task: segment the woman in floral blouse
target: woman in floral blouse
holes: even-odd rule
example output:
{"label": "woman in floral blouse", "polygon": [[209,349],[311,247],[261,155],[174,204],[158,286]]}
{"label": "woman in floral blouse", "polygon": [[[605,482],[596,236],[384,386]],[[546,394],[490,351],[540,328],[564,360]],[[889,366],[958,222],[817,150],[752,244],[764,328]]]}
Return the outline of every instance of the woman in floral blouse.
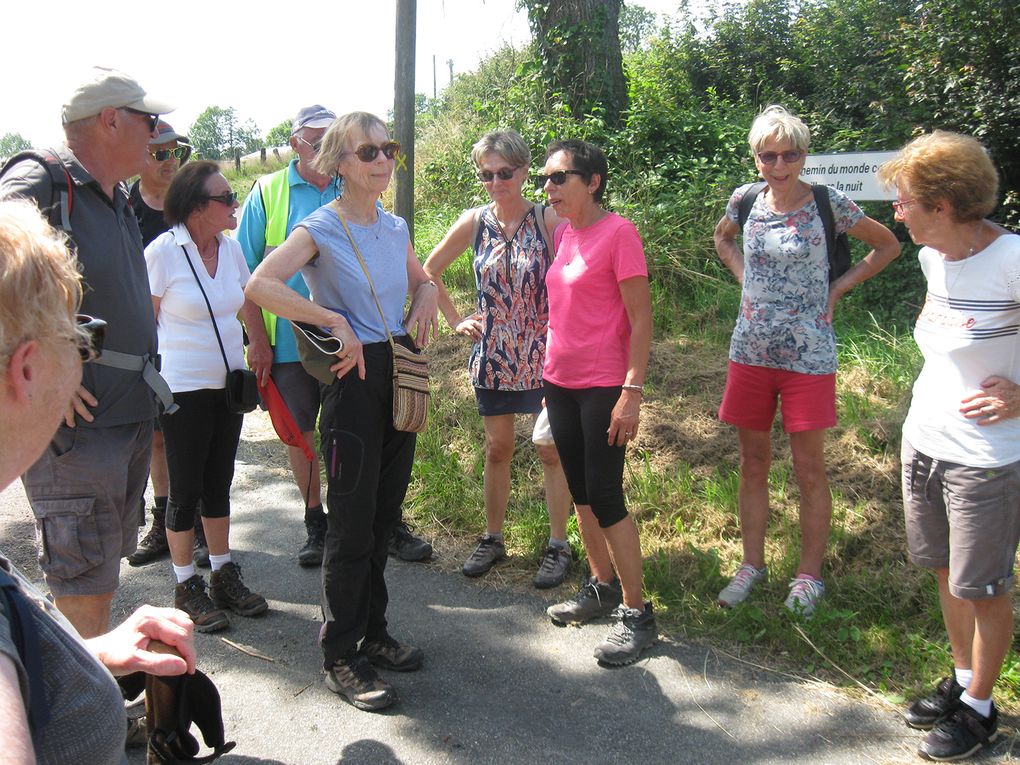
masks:
{"label": "woman in floral blouse", "polygon": [[[481,576],[506,557],[503,529],[510,490],[510,464],[515,448],[514,418],[517,413],[538,414],[542,408],[544,363],[548,320],[548,302],[545,277],[554,257],[551,233],[561,221],[552,210],[524,199],[522,189],[530,167],[530,149],[516,131],[491,131],[476,143],[471,153],[478,177],[492,202],[463,212],[424,264],[425,273],[439,285],[439,306],[451,328],[474,343],[468,366],[486,436],[484,487],[487,530],[462,568],[466,576]],[[561,584],[572,560],[565,532],[571,502],[555,445],[536,445],[545,473],[546,498],[550,520],[550,538],[533,584],[542,589]],[[461,316],[440,279],[445,269],[467,249],[471,249],[478,297],[473,312]]]}
{"label": "woman in floral blouse", "polygon": [[[793,612],[810,618],[825,590],[820,571],[829,534],[832,509],[823,452],[825,430],[836,425],[835,380],[837,360],[832,318],[837,301],[855,286],[878,273],[899,254],[900,245],[890,230],[865,215],[854,202],[835,189],[827,189],[836,234],[846,233],[872,247],[872,251],[840,277],[830,281],[825,231],[811,185],[799,179],[811,139],[808,126],[781,106],[770,106],[755,119],[748,138],[757,169],[766,185],[756,197],[741,231],[739,205],[751,184],[736,188],[715,231],[715,245],[720,258],[742,284],[741,306],[731,340],[727,382],[718,417],[738,428],[740,459],[739,508],[744,560],[731,581],[718,595],[719,605],[730,607],[743,601],[755,584],[767,578],[764,544],[768,515],[768,476],[771,458],[771,431],[778,399],[781,403],[784,429],[788,434],[800,496],[801,558],[784,605]],[[735,242],[738,233],[743,237],[743,253]]]}

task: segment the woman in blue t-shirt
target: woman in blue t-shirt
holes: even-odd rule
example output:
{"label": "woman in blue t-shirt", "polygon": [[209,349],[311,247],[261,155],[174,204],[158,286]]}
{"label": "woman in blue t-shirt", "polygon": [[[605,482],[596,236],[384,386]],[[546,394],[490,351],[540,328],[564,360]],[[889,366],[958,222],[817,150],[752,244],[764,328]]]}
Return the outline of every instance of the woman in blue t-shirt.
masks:
{"label": "woman in blue t-shirt", "polygon": [[[391,180],[400,146],[389,138],[384,123],[373,115],[357,111],[336,119],[323,138],[315,169],[343,178],[344,195],[310,215],[257,267],[246,292],[258,304],[281,317],[320,326],[342,341],[330,384],[324,387],[320,430],[322,450],[328,476],[328,524],[323,565],[325,623],[320,633],[328,687],[361,709],[379,710],[397,701],[394,689],[377,675],[373,666],[402,672],[418,669],[424,656],[421,649],[400,644],[388,633],[385,615],[388,598],[384,575],[390,532],[397,522],[410,477],[416,434],[395,430],[392,417],[392,352],[388,338],[407,347],[423,346],[437,330],[437,288],[426,276],[412,248],[405,220],[383,211],[377,203]],[[285,282],[300,269],[309,288],[311,301],[288,288]],[[403,308],[409,295],[412,301],[406,315]]]}

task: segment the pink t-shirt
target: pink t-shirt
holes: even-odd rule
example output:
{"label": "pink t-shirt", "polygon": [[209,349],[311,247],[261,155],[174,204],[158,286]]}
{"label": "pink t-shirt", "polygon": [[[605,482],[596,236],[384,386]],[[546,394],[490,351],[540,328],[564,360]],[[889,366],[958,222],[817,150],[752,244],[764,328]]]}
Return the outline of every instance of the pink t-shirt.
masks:
{"label": "pink t-shirt", "polygon": [[544,379],[565,388],[613,387],[624,383],[629,362],[630,326],[618,283],[630,278],[647,275],[647,265],[639,234],[631,222],[612,212],[600,221],[584,229],[576,230],[569,224],[562,225],[555,233],[556,257],[545,278],[549,297],[549,324]]}

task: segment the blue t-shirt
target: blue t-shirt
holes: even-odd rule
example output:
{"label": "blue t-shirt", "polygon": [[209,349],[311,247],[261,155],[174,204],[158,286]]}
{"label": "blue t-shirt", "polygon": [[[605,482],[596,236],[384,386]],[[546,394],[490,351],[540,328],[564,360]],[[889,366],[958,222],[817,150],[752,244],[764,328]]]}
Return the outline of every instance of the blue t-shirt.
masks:
{"label": "blue t-shirt", "polygon": [[[298,225],[308,230],[320,254],[302,267],[301,272],[310,290],[312,300],[315,304],[344,314],[362,343],[386,342],[387,337],[367,279],[338,216],[331,205],[325,205],[307,217]],[[409,236],[405,221],[377,207],[377,221],[369,227],[347,222],[367,267],[386,320],[386,325],[393,336],[407,334],[402,324],[408,287],[407,274],[407,256]]]}
{"label": "blue t-shirt", "polygon": [[[340,181],[335,178],[320,192],[318,188],[304,180],[296,169],[297,159],[293,159],[287,168],[289,187],[288,214],[286,232],[287,236],[309,214],[340,196]],[[244,203],[236,236],[242,247],[249,268],[252,273],[265,256],[267,215],[262,197],[257,188],[253,188]],[[274,349],[274,363],[298,362],[299,358],[290,322],[278,317],[276,329],[276,341]],[[286,284],[307,299],[309,291],[299,271]]]}

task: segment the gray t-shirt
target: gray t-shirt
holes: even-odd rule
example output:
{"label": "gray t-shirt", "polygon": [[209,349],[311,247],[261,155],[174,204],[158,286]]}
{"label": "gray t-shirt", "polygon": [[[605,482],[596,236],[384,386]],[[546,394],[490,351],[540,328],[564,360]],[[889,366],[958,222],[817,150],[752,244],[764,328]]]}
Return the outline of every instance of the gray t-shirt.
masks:
{"label": "gray t-shirt", "polygon": [[[17,583],[22,593],[36,606],[31,610],[38,637],[38,649],[41,659],[43,679],[50,717],[47,724],[31,733],[38,764],[43,765],[66,765],[70,763],[87,763],[91,765],[122,765],[127,762],[125,751],[126,717],[122,695],[112,675],[91,654],[73,628],[53,606],[0,553],[0,565]],[[29,704],[29,685],[27,673],[13,642],[8,616],[0,599],[0,653],[12,659],[17,672],[26,709]]]}
{"label": "gray t-shirt", "polygon": [[[83,274],[85,287],[81,312],[103,319],[106,323],[105,348],[133,355],[155,354],[157,341],[146,267],[138,225],[122,183],[117,185],[112,201],[66,146],[56,151],[70,174],[73,199],[71,206],[71,236]],[[86,363],[81,383],[98,398],[98,405],[91,410],[95,418],[91,424],[77,417],[78,425],[85,427],[107,427],[151,420],[157,414],[154,393],[143,380],[141,373]],[[54,197],[50,172],[35,160],[25,160],[12,167],[0,180],[0,199],[17,196],[34,199],[41,208],[49,208]]]}
{"label": "gray t-shirt", "polygon": [[[386,342],[387,337],[367,279],[338,216],[330,205],[325,205],[307,217],[298,225],[308,230],[320,254],[300,269],[315,304],[344,314],[362,343]],[[390,332],[394,336],[407,334],[402,324],[407,288],[407,256],[409,237],[405,221],[377,207],[378,221],[372,226],[360,226],[347,221],[370,274]]]}

